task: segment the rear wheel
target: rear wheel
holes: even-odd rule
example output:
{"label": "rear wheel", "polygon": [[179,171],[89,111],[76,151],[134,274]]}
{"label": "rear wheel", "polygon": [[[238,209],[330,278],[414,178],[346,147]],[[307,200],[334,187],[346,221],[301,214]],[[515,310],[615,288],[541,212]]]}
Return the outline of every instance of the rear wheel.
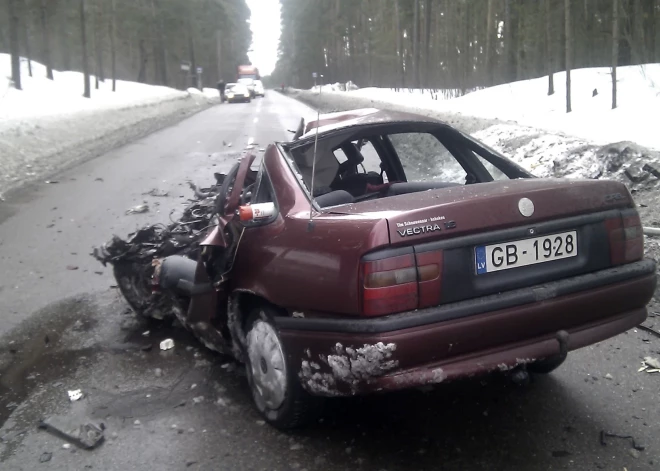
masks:
{"label": "rear wheel", "polygon": [[246,327],[247,333],[246,337],[247,355],[246,365],[248,381],[256,407],[268,423],[280,429],[291,429],[305,424],[317,417],[320,410],[321,399],[313,397],[303,390],[296,376],[295,371],[287,360],[279,335],[272,321],[273,314],[269,308],[260,308],[253,311],[248,319]]}

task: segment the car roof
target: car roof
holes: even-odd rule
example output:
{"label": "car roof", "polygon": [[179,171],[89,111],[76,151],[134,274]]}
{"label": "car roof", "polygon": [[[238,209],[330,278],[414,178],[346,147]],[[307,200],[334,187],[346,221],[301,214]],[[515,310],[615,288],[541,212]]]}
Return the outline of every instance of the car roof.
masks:
{"label": "car roof", "polygon": [[440,124],[446,124],[438,120],[421,115],[412,113],[389,110],[384,110],[373,108],[363,108],[339,112],[321,114],[317,119],[306,123],[304,131],[300,139],[303,139],[315,134],[317,129],[319,134],[323,134],[351,127],[375,124],[429,122]]}

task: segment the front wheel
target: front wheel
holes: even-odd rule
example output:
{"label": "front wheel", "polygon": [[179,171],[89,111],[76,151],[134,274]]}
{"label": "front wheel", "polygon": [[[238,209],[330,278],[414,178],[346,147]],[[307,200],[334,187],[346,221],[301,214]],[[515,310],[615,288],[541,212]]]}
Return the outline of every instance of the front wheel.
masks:
{"label": "front wheel", "polygon": [[247,332],[246,339],[247,354],[246,367],[248,381],[255,405],[267,422],[279,429],[291,429],[306,424],[317,416],[320,410],[321,399],[313,397],[303,390],[296,376],[295,371],[287,361],[282,343],[278,333],[271,319],[273,314],[268,308],[259,308],[252,312],[248,320],[246,328]]}

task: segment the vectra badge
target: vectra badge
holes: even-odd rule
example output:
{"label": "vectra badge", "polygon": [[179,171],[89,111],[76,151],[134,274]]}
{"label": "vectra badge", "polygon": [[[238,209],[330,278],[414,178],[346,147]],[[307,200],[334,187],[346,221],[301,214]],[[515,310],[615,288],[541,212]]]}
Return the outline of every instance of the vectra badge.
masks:
{"label": "vectra badge", "polygon": [[523,198],[519,200],[518,204],[518,208],[521,214],[525,217],[530,217],[533,215],[534,211],[534,205],[532,201],[527,198]]}

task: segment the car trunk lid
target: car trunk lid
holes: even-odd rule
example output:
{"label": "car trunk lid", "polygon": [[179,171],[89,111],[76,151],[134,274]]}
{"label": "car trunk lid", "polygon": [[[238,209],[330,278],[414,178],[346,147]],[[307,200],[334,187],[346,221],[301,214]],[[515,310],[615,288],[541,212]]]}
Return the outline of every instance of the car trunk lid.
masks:
{"label": "car trunk lid", "polygon": [[379,214],[388,220],[391,245],[407,245],[424,241],[439,240],[488,231],[494,231],[519,226],[531,227],[540,222],[606,210],[632,206],[632,199],[624,184],[612,181],[529,179],[519,179],[445,188],[406,194],[329,208],[329,212],[337,214],[366,215],[373,217]]}

